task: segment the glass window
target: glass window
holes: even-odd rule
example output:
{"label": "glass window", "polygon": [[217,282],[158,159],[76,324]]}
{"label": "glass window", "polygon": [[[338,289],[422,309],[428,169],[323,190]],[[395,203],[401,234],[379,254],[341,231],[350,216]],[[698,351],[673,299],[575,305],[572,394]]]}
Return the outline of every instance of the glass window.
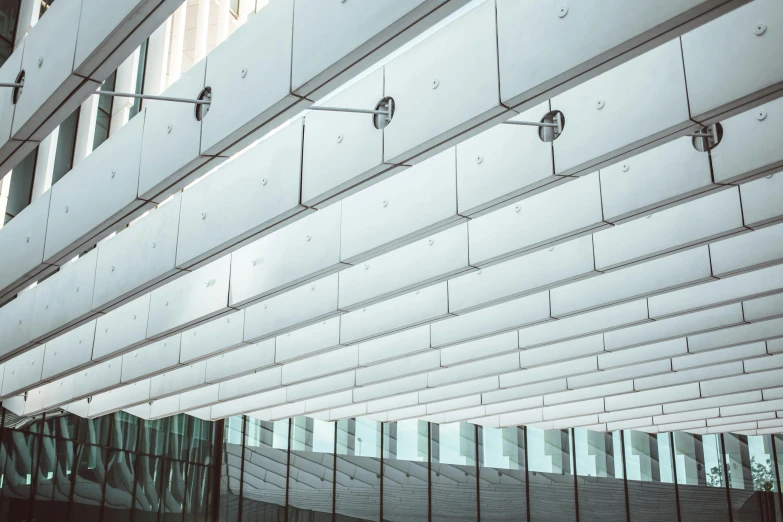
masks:
{"label": "glass window", "polygon": [[135,478],[135,454],[123,451],[109,450],[108,455],[106,474],[103,513],[103,520],[110,520],[114,522],[126,522],[130,520],[133,495],[133,486]]}
{"label": "glass window", "polygon": [[101,505],[103,501],[103,487],[106,474],[107,450],[101,447],[89,445],[79,445],[75,478],[73,489],[73,502],[71,506],[71,519],[88,522],[100,521]]}
{"label": "glass window", "polygon": [[106,416],[89,419],[80,418],[77,434],[79,443],[94,444],[104,446],[108,445],[110,425],[112,418],[111,414]]}
{"label": "glass window", "polygon": [[335,482],[336,499],[335,510],[337,520],[347,520],[378,521],[380,516],[381,422],[365,419],[349,419],[337,422],[337,446]]}
{"label": "glass window", "polygon": [[777,489],[772,453],[772,442],[770,436],[750,436],[725,433],[723,437],[728,479],[733,516],[734,520],[775,520],[776,506],[776,496],[773,492]]}
{"label": "glass window", "polygon": [[33,519],[51,522],[65,522],[67,518],[67,504],[71,492],[72,482],[72,472],[75,456],[74,449],[75,445],[72,441],[56,440],[50,437],[43,437],[37,473]]}
{"label": "glass window", "polygon": [[54,2],[56,0],[40,0],[40,4],[39,19],[44,15]]}
{"label": "glass window", "polygon": [[122,411],[113,414],[114,419],[111,424],[110,443],[110,447],[118,449],[122,449],[131,451],[135,451],[137,446],[138,424],[141,419]]}
{"label": "glass window", "polygon": [[5,462],[0,489],[0,512],[3,518],[3,522],[20,522],[28,520],[30,512],[30,501],[35,471],[38,465],[37,458],[39,451],[39,436],[11,429],[3,429],[3,444],[0,448],[0,453],[5,453]]}
{"label": "glass window", "polygon": [[162,498],[162,506],[161,515],[159,520],[163,522],[181,522],[184,506],[186,485],[185,480],[187,469],[187,463],[175,460],[164,460],[164,488]]}
{"label": "glass window", "polygon": [[526,493],[526,477],[524,455],[524,430],[520,427],[494,428],[484,427],[479,429],[479,455],[481,468],[479,474],[480,496],[480,511],[482,520],[499,521],[525,521],[527,516]]}
{"label": "glass window", "polygon": [[390,521],[426,521],[428,517],[428,446],[428,422],[413,419],[391,423],[383,423],[383,452],[384,456],[383,471],[383,519]]}
{"label": "glass window", "polygon": [[52,180],[52,186],[56,183],[72,169],[75,149],[76,136],[78,127],[79,115],[79,109],[77,109],[60,124],[57,138]]}
{"label": "glass window", "polygon": [[[103,96],[98,96],[98,105],[96,117],[96,122],[92,148],[94,150],[104,142],[109,136],[114,96]],[[114,91],[116,83],[116,70],[103,82],[99,90],[102,91]]]}
{"label": "glass window", "polygon": [[[287,472],[288,420],[268,422],[247,417],[246,428],[246,446],[244,452],[244,473],[242,477],[243,509],[243,520],[283,520],[285,513]],[[231,468],[229,472],[232,477],[237,473],[241,464],[241,455],[230,456],[229,464]],[[232,481],[231,493],[236,496],[239,494],[239,481]],[[232,453],[237,449],[229,449]]]}
{"label": "glass window", "polygon": [[141,426],[137,446],[140,453],[149,455],[158,456],[164,455],[166,449],[167,435],[169,424],[169,418],[154,420],[143,420]]}
{"label": "glass window", "polygon": [[182,522],[206,522],[207,518],[210,492],[209,483],[209,469],[205,466],[189,463],[186,480],[186,490],[185,515]]}
{"label": "glass window", "polygon": [[289,519],[297,520],[311,518],[316,519],[319,513],[332,513],[334,465],[335,423],[306,417],[297,417],[292,420],[290,463],[288,482]]}
{"label": "glass window", "polygon": [[577,428],[573,430],[580,521],[612,521],[623,522],[627,520],[625,496],[625,487],[622,470],[622,457],[619,436],[615,437],[613,433],[599,432]]}
{"label": "glass window", "polygon": [[572,473],[571,450],[571,438],[568,430],[544,430],[533,428],[526,428],[529,466],[530,509],[531,521],[553,521],[557,522],[566,521],[572,522],[576,520],[575,501],[575,485]]}
{"label": "glass window", "polygon": [[137,470],[138,478],[133,505],[133,518],[134,522],[157,522],[157,518],[161,505],[161,498],[163,490],[163,461],[161,457],[145,456],[141,455],[137,457]]}
{"label": "glass window", "polygon": [[[142,94],[144,84],[147,58],[148,40],[147,40],[139,47],[139,55],[136,79],[136,84],[133,92],[136,94]],[[133,104],[129,112],[129,120],[140,112],[142,105],[142,100],[137,98],[133,100]]]}
{"label": "glass window", "polygon": [[0,16],[4,22],[0,26],[0,67],[5,62],[13,51],[19,12],[20,0],[0,0]]}
{"label": "glass window", "polygon": [[31,203],[33,183],[37,159],[38,147],[36,147],[16,166],[15,166],[10,174],[10,184],[7,204],[5,212],[4,223],[7,223],[12,219]]}
{"label": "glass window", "polygon": [[165,454],[170,458],[183,461],[187,460],[189,449],[189,440],[187,436],[190,422],[193,418],[184,414],[168,417],[168,440]]}
{"label": "glass window", "polygon": [[437,425],[431,423],[431,495],[432,519],[446,521],[457,520],[476,521],[478,516],[478,509],[476,469],[476,425],[463,422]]}
{"label": "glass window", "polygon": [[676,494],[673,476],[670,439],[669,434],[652,434],[640,431],[626,430],[623,434],[629,505],[631,520],[642,522],[666,520],[677,520]]}
{"label": "glass window", "polygon": [[702,435],[679,432],[675,432],[673,436],[674,440],[676,475],[680,500],[681,518],[682,522],[707,520],[716,521],[729,521],[728,502],[723,476],[722,454],[720,436],[712,434]]}
{"label": "glass window", "polygon": [[240,0],[229,0],[229,10],[232,15],[236,18],[238,18],[239,14],[239,10]]}

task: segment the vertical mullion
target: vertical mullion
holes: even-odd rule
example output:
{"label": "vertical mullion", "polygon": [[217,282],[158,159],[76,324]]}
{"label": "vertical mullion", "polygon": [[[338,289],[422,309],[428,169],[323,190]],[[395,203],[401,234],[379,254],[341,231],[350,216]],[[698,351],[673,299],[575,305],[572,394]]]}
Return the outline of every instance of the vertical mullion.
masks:
{"label": "vertical mullion", "polygon": [[580,522],[579,511],[579,501],[577,473],[576,456],[576,446],[575,441],[574,428],[570,429],[569,451],[570,457],[573,463],[574,491],[575,508],[576,522]]}
{"label": "vertical mullion", "polygon": [[[41,418],[41,428],[38,436],[38,440],[35,444],[38,446],[38,450],[31,457],[31,465],[33,468],[31,471],[31,484],[29,501],[30,499],[29,514],[28,519],[33,520],[35,504],[35,497],[37,493],[37,484],[40,467],[41,456],[43,443],[43,426],[45,422],[45,412]],[[34,433],[32,437],[36,437]]]}
{"label": "vertical mullion", "polygon": [[335,421],[334,426],[334,434],[333,457],[333,485],[332,490],[333,494],[332,507],[332,521],[336,522],[336,477],[337,473],[336,471],[337,451],[338,427],[338,423],[339,422]]}
{"label": "vertical mullion", "polygon": [[783,496],[781,493],[781,484],[780,480],[779,471],[778,459],[777,455],[775,435],[770,435],[771,441],[771,448],[773,456],[773,461],[775,468],[775,474],[777,489],[777,498],[780,511],[783,513]]}
{"label": "vertical mullion", "polygon": [[528,446],[527,427],[523,425],[523,433],[524,449],[523,447],[525,466],[525,477],[526,499],[526,512],[527,516],[526,518],[527,522],[530,522],[531,516],[530,486],[528,451]]}
{"label": "vertical mullion", "polygon": [[675,497],[678,521],[681,522],[682,515],[681,515],[678,480],[676,467],[675,452],[674,439],[673,432],[669,432],[668,435],[670,447],[670,456],[672,464],[673,479],[675,492]]}
{"label": "vertical mullion", "polygon": [[134,446],[134,473],[131,499],[130,514],[130,522],[134,522],[135,516],[136,495],[139,475],[139,462],[140,458],[139,444],[140,434],[142,422],[137,422],[136,440]]}
{"label": "vertical mullion", "polygon": [[289,417],[288,424],[288,436],[287,453],[286,476],[285,508],[284,511],[284,522],[288,522],[289,499],[290,487],[290,463],[291,457],[292,435],[293,430],[292,421]]}
{"label": "vertical mullion", "polygon": [[81,445],[79,441],[80,430],[81,422],[77,422],[74,432],[73,441],[73,457],[70,476],[71,486],[67,507],[66,520],[70,521],[72,512],[72,506],[74,502],[76,469],[78,464],[78,458]]}
{"label": "vertical mullion", "polygon": [[628,486],[627,477],[627,473],[625,457],[624,432],[623,430],[620,430],[621,452],[621,458],[623,474],[624,489],[625,495],[625,504],[626,508],[627,522],[631,522],[630,509]]}
{"label": "vertical mullion", "polygon": [[729,516],[729,522],[733,522],[733,517],[731,501],[731,497],[730,486],[728,476],[728,471],[724,438],[724,434],[722,432],[720,435],[720,443],[721,459],[723,470],[724,479],[725,485]]}
{"label": "vertical mullion", "polygon": [[381,437],[380,456],[380,508],[379,521],[383,522],[383,514],[384,492],[384,441],[385,437],[384,426],[384,422],[380,422]]}
{"label": "vertical mullion", "polygon": [[[212,482],[211,504],[209,506],[212,512],[212,517],[215,521],[219,520],[220,488],[220,482],[222,470],[222,462],[225,440],[225,424],[223,418],[213,423],[213,468],[210,474]],[[227,481],[229,480],[228,465],[227,466]],[[216,438],[218,433],[220,437],[219,441]]]}
{"label": "vertical mullion", "polygon": [[431,423],[427,422],[428,430],[427,434],[428,436],[428,521],[431,522],[432,520],[432,482],[431,478],[432,470],[432,444]]}
{"label": "vertical mullion", "polygon": [[477,505],[477,521],[481,521],[480,502],[480,466],[479,443],[479,426],[474,424],[475,462],[476,460],[476,483]]}
{"label": "vertical mullion", "polygon": [[245,456],[247,416],[242,415],[241,445],[240,481],[239,490],[238,513],[237,522],[241,522],[243,513],[243,492],[244,478]]}

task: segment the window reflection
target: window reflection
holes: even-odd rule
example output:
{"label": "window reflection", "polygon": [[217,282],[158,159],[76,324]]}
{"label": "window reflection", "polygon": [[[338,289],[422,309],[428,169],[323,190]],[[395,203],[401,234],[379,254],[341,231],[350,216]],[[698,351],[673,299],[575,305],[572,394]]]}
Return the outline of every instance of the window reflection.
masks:
{"label": "window reflection", "polygon": [[[244,451],[243,500],[243,513],[242,520],[249,521],[277,520],[284,518],[286,484],[287,478],[287,456],[289,424],[288,420],[269,422],[258,420],[248,417],[246,421],[246,447]],[[232,468],[229,472],[232,477],[239,477],[239,467],[242,463],[238,453],[229,460]],[[236,427],[241,428],[241,422],[236,422],[233,417],[228,430],[229,441],[236,440]],[[239,480],[231,482],[237,486],[232,488],[235,495],[239,492]],[[233,447],[230,452],[237,452]]]}
{"label": "window reflection", "polygon": [[575,521],[576,515],[574,478],[572,475],[571,446],[570,434],[568,430],[542,430],[534,428],[526,428],[529,470],[530,506],[531,521]]}
{"label": "window reflection", "polygon": [[35,493],[34,519],[56,522],[67,520],[67,504],[71,492],[72,478],[72,470],[74,463],[74,443],[70,441],[56,440],[50,437],[43,437],[41,444],[41,451],[39,457]]}
{"label": "window reflection", "polygon": [[417,420],[406,420],[393,423],[384,423],[383,428],[384,461],[383,466],[383,519],[389,521],[426,521],[428,516],[428,423]]}
{"label": "window reflection", "polygon": [[432,520],[444,521],[451,520],[477,520],[476,445],[476,427],[470,423],[464,423],[431,424],[431,490]]}
{"label": "window reflection", "polygon": [[623,434],[629,505],[632,520],[641,522],[676,519],[677,515],[675,486],[673,476],[671,447],[669,434],[653,434],[639,431],[625,430]]}
{"label": "window reflection", "polygon": [[599,432],[578,428],[573,430],[578,493],[579,511],[580,521],[626,521],[625,488],[622,470],[622,457],[618,438],[611,433]]}
{"label": "window reflection", "polygon": [[674,441],[676,474],[680,499],[681,516],[683,521],[712,520],[718,521],[729,520],[728,501],[723,477],[722,454],[720,436],[712,434],[703,435],[677,432],[673,434]]}
{"label": "window reflection", "polygon": [[335,463],[335,511],[338,520],[378,521],[380,516],[381,424],[377,421],[365,419],[350,419],[337,422],[337,451]]}
{"label": "window reflection", "polygon": [[524,455],[524,430],[520,427],[494,428],[483,427],[479,429],[479,454],[481,470],[479,475],[480,497],[480,511],[482,520],[501,521],[525,521],[527,516],[526,481]]}
{"label": "window reflection", "polygon": [[290,463],[288,481],[289,517],[295,520],[315,517],[317,513],[332,513],[334,465],[335,423],[304,417],[292,418],[290,438],[291,442]]}
{"label": "window reflection", "polygon": [[776,496],[772,492],[776,491],[776,480],[772,452],[772,441],[770,436],[750,436],[727,433],[723,435],[728,481],[731,491],[731,507],[734,520],[774,520],[776,509]]}

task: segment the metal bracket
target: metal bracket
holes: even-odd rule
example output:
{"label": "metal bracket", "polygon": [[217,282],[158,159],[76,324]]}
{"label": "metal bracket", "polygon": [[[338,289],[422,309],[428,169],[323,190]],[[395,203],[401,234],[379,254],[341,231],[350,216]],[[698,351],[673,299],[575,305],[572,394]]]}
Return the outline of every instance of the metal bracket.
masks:
{"label": "metal bracket", "polygon": [[502,122],[503,124],[527,126],[546,127],[555,129],[555,137],[559,136],[562,132],[563,128],[562,125],[562,119],[559,112],[555,114],[553,123],[543,122],[517,121],[508,121]]}
{"label": "metal bracket", "polygon": [[718,135],[717,124],[713,124],[708,127],[703,128],[703,129],[689,135],[693,137],[706,138],[712,138],[716,144],[718,141]]}
{"label": "metal bracket", "polygon": [[344,108],[320,106],[313,106],[309,107],[309,110],[315,110],[337,112],[357,113],[364,114],[383,115],[387,123],[391,121],[393,113],[393,102],[390,102],[388,109],[384,110],[376,109],[366,109]]}
{"label": "metal bracket", "polygon": [[189,103],[199,105],[208,105],[212,102],[208,100],[192,99],[175,97],[129,93],[125,93],[110,91],[102,91],[98,90],[93,93],[95,95],[103,95],[117,97],[126,97],[131,98],[152,100],[165,101],[184,103]]}
{"label": "metal bracket", "polygon": [[0,82],[0,87],[16,88],[20,88],[24,86],[24,84],[22,83],[12,83]]}

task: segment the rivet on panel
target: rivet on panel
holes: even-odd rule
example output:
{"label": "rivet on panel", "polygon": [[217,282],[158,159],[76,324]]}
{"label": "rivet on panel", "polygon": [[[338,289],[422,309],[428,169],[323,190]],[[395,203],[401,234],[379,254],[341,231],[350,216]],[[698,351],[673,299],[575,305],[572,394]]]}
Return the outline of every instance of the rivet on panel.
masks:
{"label": "rivet on panel", "polygon": [[76,287],[75,290],[77,292],[79,292],[79,287]]}
{"label": "rivet on panel", "polygon": [[242,68],[240,72],[240,74],[241,78],[245,78],[247,74],[247,68]]}
{"label": "rivet on panel", "polygon": [[315,289],[315,285],[311,285],[310,288],[311,292],[312,291]]}
{"label": "rivet on panel", "polygon": [[434,243],[434,239],[429,239],[428,242],[429,245],[433,245]]}
{"label": "rivet on panel", "polygon": [[106,328],[105,331],[106,334],[108,332],[108,328]]}
{"label": "rivet on panel", "polygon": [[267,308],[267,304],[265,302],[263,305],[264,310],[265,309]]}
{"label": "rivet on panel", "polygon": [[758,23],[754,28],[754,33],[758,36],[760,36],[764,34],[767,28],[766,24],[764,23]]}
{"label": "rivet on panel", "polygon": [[202,220],[205,220],[207,215],[207,213],[206,212],[202,212],[201,216]]}
{"label": "rivet on panel", "polygon": [[155,248],[156,246],[156,242],[153,241],[152,244],[152,248]]}
{"label": "rivet on panel", "polygon": [[226,321],[226,323],[230,323],[230,318],[227,318]]}
{"label": "rivet on panel", "polygon": [[342,133],[341,133],[339,134],[338,134],[336,139],[337,143],[342,143],[344,137]]}
{"label": "rivet on panel", "polygon": [[134,321],[136,319],[136,315],[134,313],[133,318]]}
{"label": "rivet on panel", "polygon": [[173,128],[174,127],[170,124],[168,125],[167,126],[167,133],[171,133]]}
{"label": "rivet on panel", "polygon": [[138,352],[134,353],[134,358],[137,358],[138,354]]}
{"label": "rivet on panel", "polygon": [[[53,352],[53,355],[57,355],[57,351],[55,349]],[[81,344],[81,341],[79,341],[79,344]]]}
{"label": "rivet on panel", "polygon": [[478,273],[478,275],[481,275],[482,274],[482,270],[479,270]]}
{"label": "rivet on panel", "polygon": [[382,206],[385,207],[388,205],[388,200],[383,200],[382,202]]}
{"label": "rivet on panel", "polygon": [[65,208],[65,213],[68,213],[69,212],[69,208],[67,205]]}
{"label": "rivet on panel", "polygon": [[169,304],[169,303],[167,300],[165,303],[165,306],[168,306]]}
{"label": "rivet on panel", "polygon": [[436,78],[432,80],[431,84],[431,88],[433,89],[437,89],[439,85],[439,79]]}
{"label": "rivet on panel", "polygon": [[567,15],[568,11],[568,7],[565,3],[558,8],[558,12],[557,13],[559,18],[563,18]]}
{"label": "rivet on panel", "polygon": [[521,210],[521,205],[516,205],[515,208],[515,212],[519,213]]}
{"label": "rivet on panel", "polygon": [[369,264],[364,264],[364,269],[367,270],[369,269]]}
{"label": "rivet on panel", "polygon": [[26,236],[26,243],[29,243],[30,239],[30,237],[28,236]]}
{"label": "rivet on panel", "polygon": [[601,110],[605,105],[605,100],[603,99],[598,99],[595,104],[596,108],[596,109]]}
{"label": "rivet on panel", "polygon": [[756,116],[756,117],[758,121],[762,121],[766,118],[767,114],[766,110],[762,109],[761,109],[757,111]]}
{"label": "rivet on panel", "polygon": [[477,164],[481,164],[483,161],[483,156],[481,155],[477,155],[475,160]]}
{"label": "rivet on panel", "polygon": [[621,169],[623,172],[627,172],[629,169],[630,168],[629,163],[625,162],[621,164]]}
{"label": "rivet on panel", "polygon": [[17,322],[20,324],[22,324],[22,320],[21,319]]}
{"label": "rivet on panel", "polygon": [[37,64],[39,68],[42,67],[44,59],[43,60],[43,56],[39,56],[37,62]]}
{"label": "rivet on panel", "polygon": [[420,292],[420,290],[417,290],[416,292],[417,296]]}
{"label": "rivet on panel", "polygon": [[310,241],[311,239],[311,235],[308,234],[306,237],[306,241]]}
{"label": "rivet on panel", "polygon": [[116,174],[116,170],[113,169],[111,172],[111,178],[114,178]]}
{"label": "rivet on panel", "polygon": [[262,178],[261,182],[263,186],[267,184],[267,178]]}

